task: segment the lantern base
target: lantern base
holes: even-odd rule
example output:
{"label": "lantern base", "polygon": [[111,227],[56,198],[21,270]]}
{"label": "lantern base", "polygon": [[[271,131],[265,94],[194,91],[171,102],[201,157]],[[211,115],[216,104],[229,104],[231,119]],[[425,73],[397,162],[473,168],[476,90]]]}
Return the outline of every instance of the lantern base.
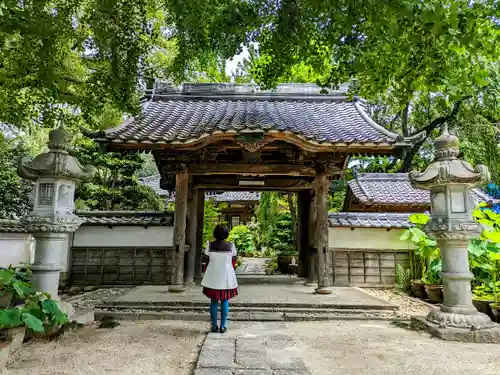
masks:
{"label": "lantern base", "polygon": [[428,331],[433,336],[442,340],[449,341],[467,342],[474,343],[483,343],[500,344],[500,326],[494,323],[488,328],[477,329],[465,328],[459,328],[450,326],[444,327],[430,321],[425,317],[420,316],[418,317],[412,317],[411,321],[412,327],[422,329]]}

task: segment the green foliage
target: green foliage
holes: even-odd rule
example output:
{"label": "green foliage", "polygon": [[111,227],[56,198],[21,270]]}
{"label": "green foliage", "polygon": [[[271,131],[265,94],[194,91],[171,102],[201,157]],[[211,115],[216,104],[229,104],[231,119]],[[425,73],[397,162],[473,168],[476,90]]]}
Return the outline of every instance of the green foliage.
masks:
{"label": "green foliage", "polygon": [[246,256],[251,256],[256,250],[252,233],[249,228],[245,225],[240,225],[233,227],[230,233],[228,240],[234,243],[239,254]]}
{"label": "green foliage", "polygon": [[118,153],[104,153],[97,144],[88,139],[81,138],[77,140],[72,154],[84,164],[92,164],[97,168],[98,172],[92,181],[78,186],[75,196],[77,208],[86,210],[157,211],[163,210],[163,203],[154,190],[141,184],[136,176],[137,172],[141,169],[145,160],[137,153],[122,154]]}
{"label": "green foliage", "polygon": [[17,173],[17,167],[21,158],[29,155],[29,151],[24,144],[20,143],[16,139],[7,140],[0,132],[0,218],[16,219],[21,217],[30,211],[32,206],[30,201],[33,182],[21,179]]}
{"label": "green foliage", "polygon": [[474,219],[480,223],[484,228],[480,238],[487,243],[481,248],[476,247],[472,249],[477,253],[481,250],[486,250],[490,263],[487,267],[483,265],[482,269],[490,272],[491,278],[486,284],[492,287],[494,300],[496,303],[500,302],[500,290],[498,287],[498,277],[500,269],[500,215],[488,209],[485,209],[485,204],[482,204],[474,210],[473,215]]}
{"label": "green foliage", "polygon": [[396,267],[395,273],[396,277],[396,281],[395,284],[396,288],[404,292],[408,292],[411,288],[411,269],[405,269],[401,264],[397,264]]}
{"label": "green foliage", "polygon": [[163,43],[164,37],[161,28],[165,26],[164,5],[156,0],[127,1],[123,0],[80,0],[70,1],[58,0],[52,1],[43,0],[34,2],[4,1],[0,7],[1,22],[0,27],[0,80],[0,121],[23,127],[36,123],[52,128],[56,120],[62,116],[86,123],[95,128],[95,118],[102,118],[103,113],[118,110],[120,116],[123,111],[132,113],[137,111],[139,102],[137,92],[139,77],[147,72],[149,55],[166,47]]}
{"label": "green foliage", "polygon": [[278,257],[277,253],[273,253],[270,257],[269,263],[268,261],[266,264],[265,271],[267,275],[272,275],[276,273],[279,269],[278,261]]}
{"label": "green foliage", "polygon": [[12,308],[15,304],[24,299],[26,295],[32,293],[30,278],[31,276],[31,271],[23,267],[13,267],[12,265],[7,268],[0,269],[0,296],[9,299],[9,302],[5,301],[6,305],[5,308]]}
{"label": "green foliage", "polygon": [[205,200],[204,209],[204,218],[203,239],[203,243],[213,240],[213,232],[217,224],[228,224],[225,222],[220,220],[220,214],[221,210],[227,207],[227,203],[217,203],[214,199],[210,198]]}
{"label": "green foliage", "polygon": [[269,247],[274,250],[280,254],[285,255],[292,255],[296,254],[296,248],[294,244],[293,235],[293,224],[291,216],[289,213],[280,213],[276,218],[276,223],[270,234]]}
{"label": "green foliage", "polygon": [[[439,257],[439,249],[437,248],[437,244],[435,240],[428,237],[426,233],[422,229],[423,225],[425,225],[429,219],[428,215],[424,214],[412,214],[409,218],[410,222],[416,225],[404,231],[399,239],[413,243],[415,250],[415,256],[420,262],[420,268],[421,272],[420,279],[426,277],[434,280],[434,275],[432,274],[436,269],[435,263],[433,267],[428,268],[428,264]],[[413,274],[415,275],[415,270],[413,270]],[[430,274],[426,276],[426,272]]]}
{"label": "green foliage", "polygon": [[264,246],[268,246],[270,242],[272,232],[276,225],[279,206],[278,194],[274,192],[262,192],[261,195],[259,204],[256,215],[260,234],[258,243]]}
{"label": "green foliage", "polygon": [[10,301],[4,309],[0,309],[0,329],[18,327],[23,325],[31,329],[36,332],[42,332],[52,327],[66,324],[68,321],[67,315],[60,309],[59,305],[46,294],[32,291],[32,287],[30,279],[31,275],[31,271],[18,267],[11,267],[0,270],[0,292],[1,296],[9,296]]}

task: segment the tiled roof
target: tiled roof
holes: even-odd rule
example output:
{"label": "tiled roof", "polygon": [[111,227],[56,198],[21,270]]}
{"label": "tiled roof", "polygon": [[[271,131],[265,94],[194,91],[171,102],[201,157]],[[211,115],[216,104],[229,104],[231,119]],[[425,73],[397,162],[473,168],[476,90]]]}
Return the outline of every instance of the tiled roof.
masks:
{"label": "tiled roof", "polygon": [[329,213],[329,221],[330,227],[364,228],[409,228],[411,225],[408,219],[411,214],[409,213],[369,213],[347,212],[341,212],[337,213]]}
{"label": "tiled roof", "polygon": [[173,225],[173,213],[153,212],[130,212],[126,211],[122,212],[118,211],[81,211],[76,214],[85,220],[84,225],[130,225],[153,226],[169,226]]}
{"label": "tiled roof", "polygon": [[[365,205],[378,205],[382,206],[407,205],[413,205],[430,206],[430,191],[417,189],[413,188],[406,173],[367,173],[365,174],[360,174],[348,183],[349,187],[356,199]],[[491,202],[493,199],[480,189],[472,189],[471,194],[476,204],[483,202]]]}
{"label": "tiled roof", "polygon": [[117,128],[109,129],[105,132],[105,138],[116,143],[188,143],[215,133],[251,133],[282,132],[291,133],[318,143],[331,144],[377,144],[392,145],[404,139],[380,126],[370,119],[364,109],[363,101],[356,99],[349,101],[345,93],[320,94],[318,87],[297,84],[280,86],[276,92],[256,90],[254,86],[242,85],[219,84],[184,85],[178,90],[155,91],[151,100],[143,105],[143,114],[136,119],[130,118]]}
{"label": "tiled roof", "polygon": [[[260,201],[260,192],[244,191],[227,191],[219,193],[211,192],[207,192],[204,199],[213,199],[219,202],[251,201]],[[163,196],[168,196],[167,201],[170,202],[175,202],[175,192],[169,196],[167,191],[160,188],[160,180],[161,178],[159,174],[155,175],[150,176],[140,179],[141,183],[155,190],[158,195]]]}
{"label": "tiled roof", "polygon": [[[173,226],[173,213],[153,212],[131,212],[109,211],[83,211],[81,212],[77,212],[77,215],[84,219],[83,225],[127,225],[150,226]],[[20,222],[16,220],[8,220],[0,219],[0,233],[24,233],[27,231]]]}

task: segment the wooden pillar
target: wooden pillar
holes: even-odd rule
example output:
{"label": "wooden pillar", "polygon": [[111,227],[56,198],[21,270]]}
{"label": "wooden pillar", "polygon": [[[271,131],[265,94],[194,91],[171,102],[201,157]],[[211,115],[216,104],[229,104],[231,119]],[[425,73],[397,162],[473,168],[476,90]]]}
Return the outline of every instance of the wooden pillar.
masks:
{"label": "wooden pillar", "polygon": [[328,203],[329,181],[328,175],[324,169],[326,168],[321,168],[321,169],[316,177],[316,204],[317,208],[316,217],[316,238],[317,252],[318,274],[318,288],[316,289],[316,293],[321,294],[331,294],[332,277],[329,273],[331,258],[328,243]]}
{"label": "wooden pillar", "polygon": [[197,284],[201,283],[202,265],[202,253],[205,246],[203,242],[204,224],[204,211],[205,195],[205,191],[201,189],[197,189],[196,199],[198,200],[197,205],[197,211],[196,218],[197,222],[196,231],[196,241],[195,264],[195,274],[194,279]]}
{"label": "wooden pillar", "polygon": [[308,271],[307,280],[304,286],[317,286],[317,255],[316,242],[317,238],[316,233],[316,213],[317,209],[316,200],[316,196],[314,191],[309,191],[309,198],[310,196],[309,204],[308,227],[308,258],[307,262],[308,266]]}
{"label": "wooden pillar", "polygon": [[299,253],[298,273],[298,277],[307,277],[309,272],[308,265],[308,253],[310,252],[309,235],[309,219],[310,203],[311,195],[309,190],[305,190],[298,193],[298,231]]}
{"label": "wooden pillar", "polygon": [[198,204],[198,193],[197,189],[192,189],[189,194],[188,209],[187,243],[190,245],[189,250],[185,264],[186,264],[184,277],[184,281],[188,286],[194,283],[195,270],[196,252],[198,251],[197,234],[197,226],[198,222],[197,218],[198,210],[197,206]]}
{"label": "wooden pillar", "polygon": [[186,165],[182,164],[178,166],[178,170],[176,176],[175,203],[174,226],[174,247],[173,264],[171,284],[168,291],[175,292],[181,292],[185,291],[184,280],[184,261],[185,253],[186,231],[187,212],[188,190],[188,175]]}

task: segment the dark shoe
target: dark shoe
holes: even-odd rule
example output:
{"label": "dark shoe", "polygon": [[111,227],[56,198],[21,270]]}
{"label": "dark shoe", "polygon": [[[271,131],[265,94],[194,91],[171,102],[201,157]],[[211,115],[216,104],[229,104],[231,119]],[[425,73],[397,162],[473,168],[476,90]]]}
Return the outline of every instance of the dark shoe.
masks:
{"label": "dark shoe", "polygon": [[220,331],[220,333],[223,334],[227,331],[227,328],[224,327],[223,329],[221,326]]}
{"label": "dark shoe", "polygon": [[216,326],[217,327],[212,327],[211,332],[214,333],[218,332],[219,330],[220,329]]}

